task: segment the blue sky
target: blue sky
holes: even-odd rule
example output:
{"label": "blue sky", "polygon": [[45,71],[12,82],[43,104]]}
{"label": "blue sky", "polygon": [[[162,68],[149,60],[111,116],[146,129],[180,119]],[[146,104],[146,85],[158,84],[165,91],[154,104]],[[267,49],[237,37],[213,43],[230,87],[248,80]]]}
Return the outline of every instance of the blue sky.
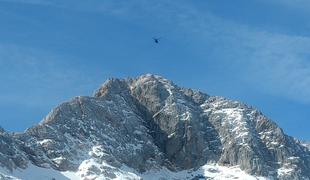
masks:
{"label": "blue sky", "polygon": [[[78,95],[91,95],[95,89],[109,77],[133,77],[147,73],[159,74],[182,86],[195,88],[212,95],[219,95],[245,102],[256,107],[282,127],[286,133],[304,140],[310,140],[310,87],[310,24],[308,20],[310,16],[310,3],[305,0],[292,1],[286,0],[237,0],[233,2],[209,0],[160,0],[156,1],[140,0],[94,0],[90,1],[74,0],[0,0],[0,114],[1,112],[0,125],[10,131],[21,131],[41,121],[49,111],[60,103]],[[162,41],[158,45],[152,42],[152,36],[162,36]]]}

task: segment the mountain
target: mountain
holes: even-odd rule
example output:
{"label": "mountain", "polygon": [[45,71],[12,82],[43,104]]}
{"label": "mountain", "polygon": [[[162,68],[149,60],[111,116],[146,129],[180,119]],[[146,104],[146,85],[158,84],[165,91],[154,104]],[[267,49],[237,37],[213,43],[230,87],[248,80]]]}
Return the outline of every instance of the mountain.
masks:
{"label": "mountain", "polygon": [[310,149],[310,142],[304,141],[303,140],[302,145],[303,145],[309,149]]}
{"label": "mountain", "polygon": [[252,179],[276,179],[285,180],[310,179],[310,151],[300,141],[285,134],[282,129],[256,109],[243,103],[216,96],[211,96],[196,90],[179,87],[163,77],[148,74],[136,78],[118,79],[109,79],[96,91],[92,97],[77,97],[60,105],[51,111],[41,123],[21,133],[9,133],[2,129],[0,131],[0,179],[126,179]]}

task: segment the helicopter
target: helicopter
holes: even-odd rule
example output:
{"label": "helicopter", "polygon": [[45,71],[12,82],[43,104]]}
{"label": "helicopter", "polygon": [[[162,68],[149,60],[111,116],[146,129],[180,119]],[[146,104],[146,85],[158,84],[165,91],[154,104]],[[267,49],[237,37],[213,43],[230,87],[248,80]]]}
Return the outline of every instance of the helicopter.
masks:
{"label": "helicopter", "polygon": [[155,38],[157,37],[153,37],[154,42],[157,44],[158,44],[161,38],[162,37]]}

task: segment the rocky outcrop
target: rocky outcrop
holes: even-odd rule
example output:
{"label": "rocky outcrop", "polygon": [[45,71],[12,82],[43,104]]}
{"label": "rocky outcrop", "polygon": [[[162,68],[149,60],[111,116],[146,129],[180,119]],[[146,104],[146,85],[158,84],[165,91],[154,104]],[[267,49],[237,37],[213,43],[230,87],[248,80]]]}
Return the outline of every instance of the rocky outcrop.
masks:
{"label": "rocky outcrop", "polygon": [[16,169],[18,167],[23,168],[27,167],[28,162],[29,162],[27,154],[22,150],[24,150],[24,146],[23,142],[15,138],[10,134],[6,132],[2,129],[0,132],[0,166],[6,168],[10,170]]}
{"label": "rocky outcrop", "polygon": [[[159,76],[148,74],[137,78],[123,79],[111,79],[105,82],[95,93],[93,97],[77,97],[57,107],[38,125],[31,128],[20,134],[10,134],[0,130],[0,164],[8,169],[25,168],[29,162],[41,167],[49,167],[62,171],[75,171],[81,169],[81,164],[86,165],[90,164],[84,176],[88,173],[103,174],[107,177],[113,178],[120,168],[125,165],[140,172],[166,167],[173,171],[202,167],[203,164],[216,163],[227,166],[239,165],[241,169],[251,174],[279,179],[310,179],[310,150],[293,138],[285,135],[282,129],[256,109],[240,102],[226,99],[222,97],[211,96],[195,90],[179,87],[170,81]],[[99,167],[91,165],[91,161],[101,164]]]}

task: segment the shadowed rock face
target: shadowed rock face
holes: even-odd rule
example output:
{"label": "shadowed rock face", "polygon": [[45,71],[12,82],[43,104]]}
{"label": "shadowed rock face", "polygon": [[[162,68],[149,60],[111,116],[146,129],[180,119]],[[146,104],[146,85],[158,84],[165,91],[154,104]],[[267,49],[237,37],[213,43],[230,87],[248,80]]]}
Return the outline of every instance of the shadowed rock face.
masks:
{"label": "shadowed rock face", "polygon": [[[175,171],[183,169],[197,168],[206,163],[217,163],[228,166],[238,165],[249,173],[264,176],[270,176],[280,179],[310,179],[310,151],[298,141],[284,134],[282,130],[274,123],[257,110],[240,102],[212,96],[194,90],[178,87],[170,81],[161,77],[152,75],[145,75],[131,79],[111,79],[104,83],[96,92],[93,97],[77,97],[57,107],[38,125],[31,128],[20,134],[9,134],[0,129],[0,162],[2,166],[12,169],[17,167],[25,168],[29,161],[40,167],[51,167],[58,170],[77,170],[82,162],[90,158],[109,164],[109,167],[103,167],[92,171],[105,174],[109,177],[114,177],[113,173],[124,164],[141,172],[162,167],[163,166]],[[286,169],[288,173],[281,173]]]}

